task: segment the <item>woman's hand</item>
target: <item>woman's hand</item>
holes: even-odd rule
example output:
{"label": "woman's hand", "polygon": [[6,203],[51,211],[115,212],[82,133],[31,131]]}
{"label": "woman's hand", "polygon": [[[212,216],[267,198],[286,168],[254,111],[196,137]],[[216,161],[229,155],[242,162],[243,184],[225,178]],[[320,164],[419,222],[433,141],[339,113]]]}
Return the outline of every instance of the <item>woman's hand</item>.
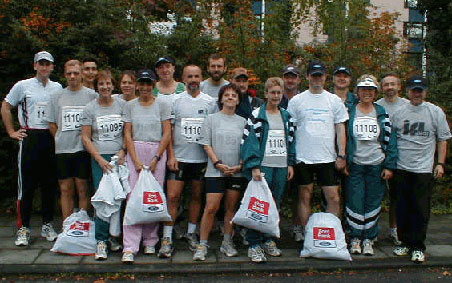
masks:
{"label": "woman's hand", "polygon": [[381,176],[382,179],[387,180],[391,179],[393,176],[393,171],[388,169],[383,169]]}
{"label": "woman's hand", "polygon": [[101,168],[104,173],[110,173],[113,168],[111,164],[110,166],[110,163],[106,161],[103,157],[99,157],[99,160],[98,158],[97,162]]}
{"label": "woman's hand", "polygon": [[135,170],[139,172],[144,168],[144,164],[139,160],[136,160],[135,162],[134,160]]}
{"label": "woman's hand", "polygon": [[125,162],[125,158],[126,154],[124,150],[121,149],[117,154],[118,158],[118,162],[116,163],[119,165],[123,165]]}
{"label": "woman's hand", "polygon": [[262,181],[262,177],[261,172],[259,168],[256,168],[252,169],[252,178],[256,181]]}
{"label": "woman's hand", "polygon": [[149,170],[153,173],[154,173],[157,167],[157,163],[158,163],[157,157],[153,157],[152,160],[149,165]]}
{"label": "woman's hand", "polygon": [[169,170],[175,172],[173,171],[177,171],[179,170],[178,166],[178,162],[176,158],[170,158],[167,163]]}
{"label": "woman's hand", "polygon": [[292,180],[292,179],[294,175],[294,171],[293,166],[288,166],[288,172],[287,179],[288,181]]}

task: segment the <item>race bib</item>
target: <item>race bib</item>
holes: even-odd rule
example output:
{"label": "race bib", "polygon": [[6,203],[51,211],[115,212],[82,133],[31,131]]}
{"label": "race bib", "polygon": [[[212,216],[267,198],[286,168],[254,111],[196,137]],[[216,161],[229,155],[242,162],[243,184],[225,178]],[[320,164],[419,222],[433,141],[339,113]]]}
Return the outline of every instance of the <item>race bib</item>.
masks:
{"label": "race bib", "polygon": [[266,201],[262,201],[254,197],[251,197],[250,200],[246,214],[246,218],[247,217],[255,221],[256,221],[263,223],[267,223],[268,221],[270,203]]}
{"label": "race bib", "polygon": [[109,141],[114,140],[119,137],[122,136],[123,126],[123,122],[121,119],[121,115],[115,114],[111,115],[108,115],[97,117],[96,121],[97,121],[98,132],[99,134],[99,140],[102,141]]}
{"label": "race bib", "polygon": [[265,151],[265,155],[268,156],[286,156],[287,154],[284,130],[269,130],[268,135],[267,141],[267,145]]}
{"label": "race bib", "polygon": [[379,135],[380,130],[378,124],[377,119],[372,117],[357,117],[354,122],[353,128],[356,139],[362,141],[376,140]]}
{"label": "race bib", "polygon": [[198,141],[199,137],[201,133],[201,128],[204,121],[204,118],[182,118],[181,121],[181,134],[184,138],[186,142],[192,143]]}
{"label": "race bib", "polygon": [[69,229],[66,233],[68,236],[75,237],[88,237],[89,235],[90,222],[85,222],[77,221],[71,225]]}
{"label": "race bib", "polygon": [[165,210],[165,204],[164,204],[162,196],[161,196],[160,192],[143,192],[143,211],[146,212],[153,213],[157,212],[161,212]]}
{"label": "race bib", "polygon": [[313,237],[314,245],[315,247],[324,248],[335,248],[337,247],[336,240],[335,230],[332,228],[317,227],[313,227]]}
{"label": "race bib", "polygon": [[62,109],[62,131],[69,131],[80,130],[81,126],[82,115],[84,107],[85,106],[63,106]]}
{"label": "race bib", "polygon": [[46,120],[45,120],[47,108],[47,102],[36,102],[34,106],[33,119],[33,120],[36,125],[43,126],[48,126],[48,124]]}

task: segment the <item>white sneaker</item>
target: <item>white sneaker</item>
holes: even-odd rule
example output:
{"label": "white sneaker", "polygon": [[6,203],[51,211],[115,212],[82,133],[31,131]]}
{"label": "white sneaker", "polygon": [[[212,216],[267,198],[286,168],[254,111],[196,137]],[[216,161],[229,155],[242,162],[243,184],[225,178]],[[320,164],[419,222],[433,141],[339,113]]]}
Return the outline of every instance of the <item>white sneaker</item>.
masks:
{"label": "white sneaker", "polygon": [[97,243],[95,256],[95,260],[106,260],[107,258],[107,246],[106,242],[102,241],[98,241]]}
{"label": "white sneaker", "polygon": [[151,255],[156,254],[156,250],[155,246],[145,246],[144,250],[144,254]]}
{"label": "white sneaker", "polygon": [[238,255],[238,253],[236,249],[232,240],[226,241],[228,240],[223,240],[220,249],[220,251],[228,257],[233,257]]}
{"label": "white sneaker", "polygon": [[197,239],[197,235],[194,233],[187,233],[185,236],[186,239],[188,243],[189,247],[189,249],[193,252],[195,252],[196,251],[199,244],[198,240]]}
{"label": "white sneaker", "polygon": [[206,245],[201,245],[200,243],[197,247],[195,252],[193,256],[193,260],[196,261],[205,261],[208,250]]}
{"label": "white sneaker", "polygon": [[114,252],[116,252],[123,249],[122,244],[118,242],[119,241],[115,238],[112,237],[108,239],[108,243],[110,244],[110,250]]}
{"label": "white sneaker", "polygon": [[248,250],[248,256],[251,260],[252,262],[257,263],[262,263],[267,261],[267,259],[265,256],[263,249],[259,246],[254,246],[256,247],[249,247]]}
{"label": "white sneaker", "polygon": [[357,238],[353,238],[351,242],[350,253],[353,254],[361,254],[361,241]]}
{"label": "white sneaker", "polygon": [[134,255],[131,251],[128,251],[124,252],[121,260],[124,263],[133,263],[134,261]]}
{"label": "white sneaker", "polygon": [[401,241],[398,239],[397,228],[391,228],[390,231],[390,237],[392,240],[394,244],[394,245],[398,246],[401,245]]}
{"label": "white sneaker", "polygon": [[240,231],[240,235],[242,238],[242,244],[246,246],[250,245],[249,244],[249,243],[246,239],[246,234],[248,230],[247,228],[243,227],[242,227]]}
{"label": "white sneaker", "polygon": [[22,227],[17,231],[16,236],[15,245],[18,246],[27,246],[29,245],[30,233],[30,229],[26,227]]}
{"label": "white sneaker", "polygon": [[363,242],[363,254],[369,256],[375,255],[374,254],[373,245],[373,241],[368,239],[365,239]]}
{"label": "white sneaker", "polygon": [[293,230],[293,235],[294,239],[296,242],[300,242],[304,240],[304,230],[302,226],[300,225],[294,225]]}
{"label": "white sneaker", "polygon": [[42,226],[41,233],[41,237],[47,238],[46,239],[47,241],[51,241],[49,242],[55,241],[58,236],[58,235],[55,231],[51,223],[47,223],[43,225]]}
{"label": "white sneaker", "polygon": [[158,255],[159,258],[170,258],[172,255],[173,250],[174,250],[172,242],[170,239],[171,238],[162,238],[161,245]]}
{"label": "white sneaker", "polygon": [[410,249],[408,247],[404,246],[400,246],[396,247],[393,251],[393,254],[397,256],[405,256],[409,255]]}
{"label": "white sneaker", "polygon": [[271,256],[277,257],[281,256],[281,251],[278,247],[277,249],[276,243],[272,240],[268,240],[270,241],[266,241],[263,245],[263,249],[265,253]]}
{"label": "white sneaker", "polygon": [[425,260],[425,256],[422,250],[415,250],[412,252],[411,261],[416,262],[424,262]]}

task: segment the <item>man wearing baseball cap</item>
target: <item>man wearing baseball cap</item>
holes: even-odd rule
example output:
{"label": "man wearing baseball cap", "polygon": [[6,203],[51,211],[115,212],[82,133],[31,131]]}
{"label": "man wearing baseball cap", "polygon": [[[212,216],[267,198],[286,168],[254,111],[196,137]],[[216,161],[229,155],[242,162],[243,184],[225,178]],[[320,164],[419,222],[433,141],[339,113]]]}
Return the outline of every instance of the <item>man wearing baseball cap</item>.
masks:
{"label": "man wearing baseball cap", "polygon": [[[392,117],[393,129],[396,133],[397,137],[398,158],[395,179],[397,190],[397,197],[396,210],[399,239],[402,243],[392,251],[395,255],[402,256],[411,254],[411,260],[416,263],[425,261],[425,241],[430,212],[433,178],[440,178],[444,175],[447,146],[447,140],[451,138],[450,129],[447,122],[445,114],[440,107],[425,101],[428,85],[426,78],[416,75],[409,78],[406,85],[410,102],[397,110]],[[437,154],[437,160],[435,164],[435,150]]]}
{"label": "man wearing baseball cap", "polygon": [[346,139],[344,123],[348,120],[348,114],[345,107],[340,98],[336,95],[324,90],[324,86],[326,79],[326,67],[321,61],[312,61],[308,64],[307,73],[307,78],[309,82],[309,89],[292,98],[289,102],[288,110],[295,122],[296,128],[296,160],[295,171],[296,183],[299,187],[299,200],[298,207],[301,212],[300,225],[306,226],[311,213],[311,199],[313,191],[314,174],[316,175],[318,184],[322,188],[328,204],[327,211],[339,216],[340,206],[337,171],[345,168],[346,161],[345,151]]}
{"label": "man wearing baseball cap", "polygon": [[281,102],[279,106],[285,109],[287,109],[289,100],[293,98],[294,96],[298,94],[298,87],[301,81],[301,74],[299,69],[296,65],[289,64],[283,68],[282,75],[283,73],[282,78],[284,82],[284,93]]}
{"label": "man wearing baseball cap", "polygon": [[334,83],[333,92],[338,96],[339,96],[344,103],[347,109],[349,109],[351,105],[358,103],[358,97],[350,91],[350,87],[352,79],[352,73],[348,68],[344,66],[339,66],[333,73],[333,85]]}
{"label": "man wearing baseball cap", "polygon": [[231,82],[236,85],[239,89],[241,97],[241,102],[238,107],[236,113],[243,118],[247,119],[251,116],[252,111],[258,108],[263,104],[263,100],[250,94],[249,85],[249,78],[247,69],[242,67],[237,67],[232,72]]}
{"label": "man wearing baseball cap", "polygon": [[[47,106],[53,93],[60,91],[62,87],[59,83],[51,81],[49,77],[54,68],[54,58],[48,51],[42,51],[35,54],[34,59],[34,69],[36,73],[35,77],[17,82],[12,88],[2,103],[1,114],[8,135],[13,139],[19,141],[19,152],[18,161],[19,173],[17,210],[18,216],[17,225],[18,229],[15,242],[16,246],[28,246],[30,237],[30,220],[32,208],[33,196],[36,187],[41,187],[42,197],[42,219],[43,223],[40,235],[50,241],[55,240],[57,236],[51,224],[53,219],[57,181],[56,176],[55,147],[54,140],[49,131],[49,126],[45,119],[47,112]],[[11,111],[16,105],[18,109],[18,116],[20,129],[15,131]]]}

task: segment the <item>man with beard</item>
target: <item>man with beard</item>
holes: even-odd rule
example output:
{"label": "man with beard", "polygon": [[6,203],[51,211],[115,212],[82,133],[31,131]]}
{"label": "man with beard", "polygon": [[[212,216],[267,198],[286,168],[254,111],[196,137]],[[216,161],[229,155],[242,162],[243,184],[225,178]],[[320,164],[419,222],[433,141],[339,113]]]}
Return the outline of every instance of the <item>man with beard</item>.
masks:
{"label": "man with beard", "polygon": [[250,94],[249,88],[248,75],[247,69],[243,68],[244,67],[240,67],[234,69],[232,73],[232,83],[236,85],[239,89],[241,97],[241,101],[236,112],[238,115],[246,119],[250,117],[252,111],[258,108],[263,104],[263,100]]}
{"label": "man with beard", "polygon": [[287,109],[290,98],[291,99],[296,95],[298,94],[298,87],[301,81],[300,72],[299,68],[294,65],[290,64],[283,68],[283,74],[282,78],[284,82],[284,93],[281,102],[279,106],[285,109]]}
{"label": "man with beard", "polygon": [[97,64],[97,60],[93,58],[85,58],[87,59],[83,60],[82,72],[83,86],[88,87],[86,88],[94,89],[94,81],[98,73]]}
{"label": "man with beard", "polygon": [[350,87],[352,79],[351,71],[346,67],[340,65],[333,73],[333,85],[334,83],[333,91],[342,101],[347,109],[352,105],[358,103],[358,97],[350,91]]}
{"label": "man with beard", "polygon": [[200,91],[200,85],[202,78],[202,72],[199,66],[193,65],[187,65],[183,71],[183,79],[186,85],[186,91],[176,95],[172,104],[172,141],[168,148],[168,167],[170,171],[167,182],[167,194],[169,211],[173,221],[165,223],[163,229],[163,237],[158,257],[167,258],[171,257],[173,251],[172,234],[174,224],[179,206],[180,198],[185,182],[191,181],[191,197],[189,207],[189,219],[188,228],[186,236],[191,250],[195,252],[198,242],[195,232],[200,213],[202,202],[203,177],[207,166],[207,157],[206,153],[201,145],[197,143],[201,132],[201,127],[206,117],[217,109],[215,101],[212,97]]}
{"label": "man with beard", "polygon": [[[384,97],[376,101],[376,103],[384,107],[387,112],[391,118],[396,111],[404,105],[409,103],[409,100],[404,98],[399,97],[399,93],[401,89],[401,81],[397,74],[390,73],[383,76],[381,80],[381,84],[382,90]],[[396,188],[394,178],[387,180],[388,193],[390,198],[389,219],[390,233],[390,237],[395,245],[400,245],[401,243],[398,238],[397,230],[396,211]]]}
{"label": "man with beard", "polygon": [[216,99],[218,98],[218,93],[220,88],[225,85],[229,84],[229,81],[225,80],[223,77],[227,70],[226,63],[226,58],[223,57],[217,54],[213,54],[209,56],[208,61],[207,71],[210,76],[211,77],[201,82],[200,88],[201,92],[205,93]]}

